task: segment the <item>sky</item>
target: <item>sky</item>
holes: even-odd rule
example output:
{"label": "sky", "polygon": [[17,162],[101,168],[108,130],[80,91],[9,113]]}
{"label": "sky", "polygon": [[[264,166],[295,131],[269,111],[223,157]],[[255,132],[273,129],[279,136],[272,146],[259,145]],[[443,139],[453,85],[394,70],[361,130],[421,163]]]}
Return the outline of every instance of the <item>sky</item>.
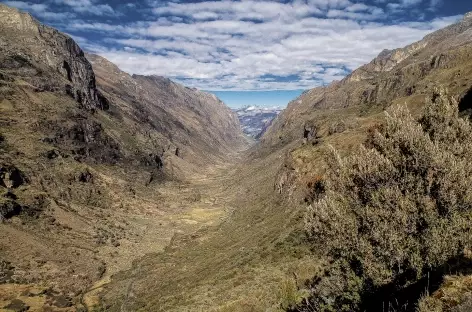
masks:
{"label": "sky", "polygon": [[323,85],[342,78],[358,67],[369,62],[384,49],[398,48],[419,40],[427,34],[457,21],[467,12],[472,10],[472,0],[293,0],[271,1],[266,0],[220,1],[149,0],[137,1],[97,0],[54,0],[34,1],[0,0],[8,5],[27,11],[44,23],[48,24],[72,36],[84,50],[103,56],[128,73],[165,76],[184,85],[214,92],[230,106],[261,105],[269,106],[284,105],[304,90]]}
{"label": "sky", "polygon": [[269,91],[208,91],[213,93],[217,96],[230,107],[235,108],[245,107],[250,106],[273,107],[283,108],[292,100],[296,98],[303,93],[304,90],[273,90]]}

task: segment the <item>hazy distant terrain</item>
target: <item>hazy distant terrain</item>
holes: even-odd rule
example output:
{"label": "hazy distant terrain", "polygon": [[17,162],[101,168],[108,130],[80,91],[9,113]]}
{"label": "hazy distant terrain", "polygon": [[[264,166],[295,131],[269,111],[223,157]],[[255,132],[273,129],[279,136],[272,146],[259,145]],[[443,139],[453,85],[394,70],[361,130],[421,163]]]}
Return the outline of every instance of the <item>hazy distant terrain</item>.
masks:
{"label": "hazy distant terrain", "polygon": [[232,109],[237,114],[244,134],[256,139],[260,137],[264,133],[267,128],[283,109],[279,107],[267,107],[249,106],[244,108]]}

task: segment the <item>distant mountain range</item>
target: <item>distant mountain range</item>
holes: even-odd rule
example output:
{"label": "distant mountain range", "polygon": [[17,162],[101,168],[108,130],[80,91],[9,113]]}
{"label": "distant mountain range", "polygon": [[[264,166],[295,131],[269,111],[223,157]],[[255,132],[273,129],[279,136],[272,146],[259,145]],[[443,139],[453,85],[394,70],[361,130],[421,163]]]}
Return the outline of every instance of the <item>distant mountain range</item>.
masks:
{"label": "distant mountain range", "polygon": [[267,128],[283,109],[279,107],[267,107],[251,106],[247,106],[242,108],[234,109],[233,110],[238,116],[243,132],[248,136],[257,139],[262,136]]}

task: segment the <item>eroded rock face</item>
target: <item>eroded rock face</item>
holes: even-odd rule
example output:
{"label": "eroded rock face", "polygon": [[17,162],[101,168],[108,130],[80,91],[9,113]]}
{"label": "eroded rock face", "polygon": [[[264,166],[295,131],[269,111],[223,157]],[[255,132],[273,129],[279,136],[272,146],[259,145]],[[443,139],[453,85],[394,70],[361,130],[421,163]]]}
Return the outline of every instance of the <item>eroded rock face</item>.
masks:
{"label": "eroded rock face", "polygon": [[309,123],[304,125],[303,138],[307,140],[311,140],[317,137],[317,129],[316,125]]}
{"label": "eroded rock face", "polygon": [[[52,28],[41,24],[30,15],[0,4],[0,69],[15,70],[15,74],[26,78],[35,87],[37,92],[62,90],[74,98],[80,106],[90,110],[101,109],[108,109],[108,102],[96,88],[95,77],[91,65],[85,57],[83,52],[74,40]],[[49,77],[52,75],[57,77]]]}
{"label": "eroded rock face", "polygon": [[84,183],[93,183],[94,179],[94,178],[91,172],[87,169],[83,171],[78,173],[75,179],[76,181]]}
{"label": "eroded rock face", "polygon": [[[52,143],[72,153],[75,160],[82,161],[109,163],[115,163],[124,157],[123,156],[118,143],[106,133],[102,125],[91,118],[81,114],[69,116],[73,122],[71,125],[63,124],[50,124],[51,136],[43,139],[44,142]],[[46,156],[49,158],[55,158],[62,154],[58,151]],[[46,127],[44,124],[42,127]]]}
{"label": "eroded rock face", "polygon": [[459,101],[459,112],[467,114],[472,117],[472,86],[470,89],[466,91]]}
{"label": "eroded rock face", "polygon": [[20,214],[22,210],[22,207],[17,202],[13,200],[8,199],[6,200],[1,200],[0,203],[0,224],[4,219],[8,219],[12,217]]}
{"label": "eroded rock face", "polygon": [[[69,54],[64,56],[65,59],[62,64],[62,74],[66,76],[69,82],[71,87],[67,87],[71,95],[77,100],[79,104],[88,109],[108,109],[109,106],[107,101],[96,88],[95,76],[91,65],[85,57],[83,52],[75,42],[70,38],[65,38],[62,34],[55,43],[59,46],[63,45],[63,49]],[[40,27],[46,31],[52,30],[49,27],[44,26]]]}
{"label": "eroded rock face", "polygon": [[22,185],[26,183],[27,183],[27,179],[23,173],[19,169],[12,165],[0,165],[0,186],[2,186],[6,188],[17,188]]}

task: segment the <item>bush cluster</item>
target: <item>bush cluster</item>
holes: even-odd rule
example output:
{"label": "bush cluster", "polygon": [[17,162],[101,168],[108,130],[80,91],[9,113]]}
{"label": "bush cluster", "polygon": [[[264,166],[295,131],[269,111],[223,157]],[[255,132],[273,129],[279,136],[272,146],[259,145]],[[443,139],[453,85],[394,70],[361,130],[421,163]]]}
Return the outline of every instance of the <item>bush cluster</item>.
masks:
{"label": "bush cluster", "polygon": [[471,242],[472,216],[472,128],[470,122],[459,117],[457,102],[447,96],[444,91],[437,90],[428,102],[420,119],[414,119],[405,106],[396,106],[387,110],[385,123],[371,131],[368,140],[357,152],[342,159],[333,149],[329,161],[329,169],[325,178],[322,196],[309,206],[305,220],[305,227],[316,250],[320,250],[332,260],[332,265],[325,277],[313,283],[313,294],[308,307],[299,310],[328,311],[354,311],[359,308],[361,294],[396,281],[398,288],[405,287],[421,278],[431,269],[445,264],[449,260],[462,254]]}

